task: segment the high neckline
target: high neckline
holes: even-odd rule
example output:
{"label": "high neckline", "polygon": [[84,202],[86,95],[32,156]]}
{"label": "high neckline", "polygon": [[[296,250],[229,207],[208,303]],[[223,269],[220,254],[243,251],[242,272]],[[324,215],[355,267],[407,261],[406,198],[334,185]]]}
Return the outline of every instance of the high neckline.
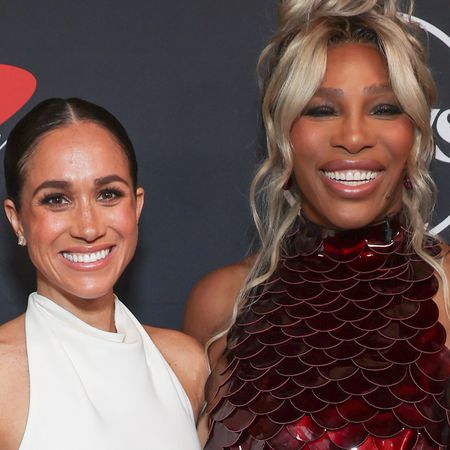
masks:
{"label": "high neckline", "polygon": [[319,236],[323,239],[330,237],[335,238],[342,236],[353,235],[364,236],[362,235],[373,236],[371,235],[383,236],[386,243],[392,240],[392,236],[401,227],[401,219],[400,221],[401,212],[399,212],[385,216],[384,218],[368,224],[362,227],[349,229],[342,229],[324,226],[317,223],[312,220],[301,210],[299,217],[298,226],[298,231],[303,230],[309,234]]}
{"label": "high neckline", "polygon": [[[86,323],[47,297],[34,293],[29,296],[25,320],[26,343],[30,389],[28,418],[20,447],[21,450],[38,449],[54,450],[65,449],[125,449],[142,450],[150,448],[167,448],[167,442],[175,448],[200,450],[191,406],[188,398],[175,374],[145,329],[119,299],[115,298],[114,316],[117,333],[100,330]],[[172,437],[174,426],[178,432]]]}
{"label": "high neckline", "polygon": [[73,329],[82,334],[107,341],[121,343],[125,342],[126,334],[123,329],[121,320],[118,313],[118,300],[115,296],[114,305],[115,313],[114,321],[117,332],[113,332],[105,331],[90,325],[49,298],[36,292],[31,295],[34,301],[49,315],[65,326]]}
{"label": "high neckline", "polygon": [[400,218],[401,212],[387,217],[383,220],[372,223],[360,228],[343,230],[327,228],[316,223],[311,220],[303,214],[299,215],[298,219],[293,226],[288,236],[284,250],[281,255],[288,257],[298,255],[304,255],[311,254],[322,249],[328,249],[333,252],[354,253],[358,253],[366,246],[387,250],[392,247],[396,247],[404,240],[406,229],[402,226]]}

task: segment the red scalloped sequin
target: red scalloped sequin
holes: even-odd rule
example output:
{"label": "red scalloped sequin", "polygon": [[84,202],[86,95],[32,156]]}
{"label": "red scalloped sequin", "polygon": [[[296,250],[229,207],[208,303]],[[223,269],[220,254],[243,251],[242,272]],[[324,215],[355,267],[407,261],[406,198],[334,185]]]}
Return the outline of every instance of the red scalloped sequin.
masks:
{"label": "red scalloped sequin", "polygon": [[[450,382],[450,351],[445,347],[446,331],[438,321],[438,309],[432,298],[437,292],[438,284],[432,268],[408,246],[407,233],[396,218],[390,221],[388,234],[384,223],[357,230],[327,233],[309,222],[297,232],[292,232],[280,259],[279,268],[269,281],[252,292],[248,309],[240,315],[229,333],[227,349],[208,380],[206,393],[211,432],[204,450],[335,450],[343,449],[366,450],[442,450],[450,447]],[[430,239],[423,248],[434,257],[439,253],[439,246]]]}

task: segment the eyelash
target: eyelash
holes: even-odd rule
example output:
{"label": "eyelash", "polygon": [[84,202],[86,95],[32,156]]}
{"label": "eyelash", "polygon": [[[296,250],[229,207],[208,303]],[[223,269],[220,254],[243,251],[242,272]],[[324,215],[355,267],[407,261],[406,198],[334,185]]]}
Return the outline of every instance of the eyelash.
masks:
{"label": "eyelash", "polygon": [[[52,193],[50,194],[44,195],[44,197],[39,200],[39,204],[49,206],[53,208],[64,208],[70,201],[65,194],[61,193]],[[103,203],[108,203],[113,202],[118,199],[124,197],[125,194],[122,190],[114,188],[102,189],[98,194],[97,199]],[[107,195],[110,198],[106,198]]]}
{"label": "eyelash", "polygon": [[[43,198],[39,199],[39,204],[43,205],[47,205],[52,207],[55,208],[61,208],[65,206],[68,202],[68,200],[64,194],[60,193],[53,193],[45,195]],[[64,203],[61,202],[64,201]]]}
{"label": "eyelash", "polygon": [[304,115],[315,117],[322,117],[332,115],[336,115],[336,112],[334,108],[328,105],[318,105],[320,106],[315,106],[307,108],[304,113]]}
{"label": "eyelash", "polygon": [[[331,106],[327,105],[320,105],[307,108],[302,115],[316,117],[336,116],[338,114],[335,108]],[[377,105],[371,114],[374,115],[387,115],[391,116],[400,114],[404,111],[397,105],[393,104],[381,104]]]}
{"label": "eyelash", "polygon": [[376,115],[397,115],[402,113],[403,112],[401,108],[397,105],[393,104],[381,104],[376,107],[376,108],[373,114]]}
{"label": "eyelash", "polygon": [[106,194],[111,196],[110,198],[106,198],[102,201],[109,202],[110,202],[120,198],[124,197],[125,193],[122,190],[114,188],[110,188],[100,191],[98,196],[99,197]]}

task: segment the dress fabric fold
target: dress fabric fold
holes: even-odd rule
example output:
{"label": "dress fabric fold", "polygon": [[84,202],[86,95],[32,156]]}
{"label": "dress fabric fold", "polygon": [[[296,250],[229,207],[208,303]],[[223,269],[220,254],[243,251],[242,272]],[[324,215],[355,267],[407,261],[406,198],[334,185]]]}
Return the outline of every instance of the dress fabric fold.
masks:
{"label": "dress fabric fold", "polygon": [[33,292],[29,297],[25,319],[27,348],[30,380],[30,402],[27,423],[20,450],[122,450],[126,449],[141,450],[155,449],[192,450],[200,449],[190,402],[178,379],[142,326],[128,309],[116,297],[115,304],[115,319],[116,333],[99,330],[87,324],[49,299]]}

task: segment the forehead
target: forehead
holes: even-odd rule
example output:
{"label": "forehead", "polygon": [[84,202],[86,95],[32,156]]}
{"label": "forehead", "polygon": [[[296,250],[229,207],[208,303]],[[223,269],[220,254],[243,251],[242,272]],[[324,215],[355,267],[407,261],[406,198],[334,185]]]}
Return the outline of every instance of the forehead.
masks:
{"label": "forehead", "polygon": [[57,179],[70,181],[85,180],[91,177],[96,178],[114,173],[119,174],[123,177],[130,177],[128,161],[123,149],[111,133],[103,127],[91,122],[78,122],[51,131],[42,137],[38,142],[24,166],[25,182],[40,179]]}
{"label": "forehead", "polygon": [[327,61],[325,75],[321,86],[331,86],[336,87],[345,86],[349,87],[363,85],[367,86],[389,82],[389,75],[386,60],[379,50],[380,49],[368,44],[350,43],[346,43],[330,47],[327,53]]}

